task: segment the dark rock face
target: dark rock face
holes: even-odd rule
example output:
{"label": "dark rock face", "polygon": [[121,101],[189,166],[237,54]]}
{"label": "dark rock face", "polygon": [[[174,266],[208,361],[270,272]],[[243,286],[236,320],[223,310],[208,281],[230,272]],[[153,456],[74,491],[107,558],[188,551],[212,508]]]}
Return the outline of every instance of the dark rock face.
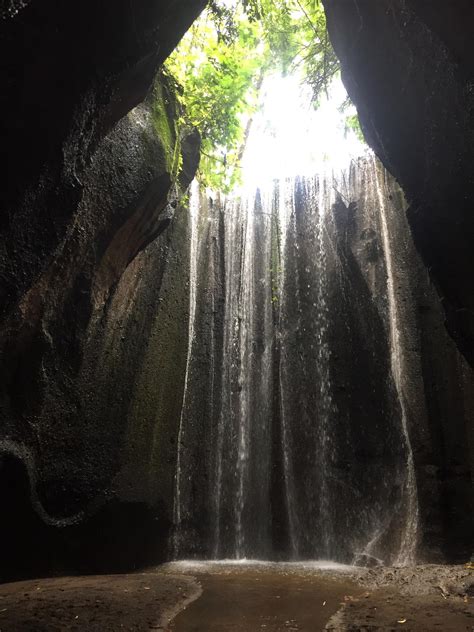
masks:
{"label": "dark rock face", "polygon": [[[196,2],[84,3],[75,7],[58,2],[8,2],[0,11],[3,90],[0,101],[2,147],[9,161],[2,182],[2,215],[0,221],[0,501],[4,518],[0,527],[2,578],[45,572],[55,568],[126,568],[163,555],[165,539],[161,537],[170,519],[166,475],[175,428],[171,422],[178,402],[172,386],[162,400],[163,436],[142,463],[156,425],[140,411],[139,428],[133,425],[134,378],[145,360],[148,337],[162,331],[165,341],[155,351],[157,367],[178,387],[184,371],[179,361],[169,362],[170,353],[185,353],[186,342],[173,319],[186,320],[188,301],[185,286],[187,242],[187,211],[176,210],[178,200],[194,175],[199,159],[199,136],[177,130],[178,107],[171,88],[163,76],[152,85],[158,68],[205,3]],[[173,275],[178,286],[171,288],[167,263],[178,258]],[[156,240],[177,213],[176,226]],[[180,174],[172,159],[181,153],[183,159]],[[129,456],[141,440],[139,455]],[[163,476],[156,475],[155,462],[159,462]]]}
{"label": "dark rock face", "polygon": [[[50,571],[55,568],[123,569],[164,556],[172,495],[174,444],[180,407],[186,350],[186,323],[189,299],[186,283],[188,274],[187,209],[175,208],[179,189],[171,190],[173,175],[164,168],[165,148],[156,135],[149,105],[140,105],[124,118],[98,147],[84,176],[84,193],[76,221],[61,244],[50,267],[24,296],[20,310],[9,318],[2,333],[0,470],[2,506],[8,519],[1,524],[2,577]],[[181,139],[187,174],[195,173],[199,154],[199,139],[192,133]],[[153,355],[153,373],[147,377],[148,356]],[[174,214],[174,222],[161,238],[152,240],[169,224]],[[161,377],[163,394],[157,387],[157,370]]]}
{"label": "dark rock face", "polygon": [[[156,84],[152,100],[145,100],[158,67],[205,3],[201,0],[86,2],[76,5],[50,0],[11,0],[0,7],[0,48],[3,83],[0,98],[0,138],[8,162],[1,188],[0,259],[0,579],[59,570],[122,570],[163,558],[171,527],[178,434],[185,389],[190,273],[190,226],[187,212],[177,204],[197,168],[199,140],[194,133],[178,134],[176,105],[165,79]],[[345,79],[371,144],[405,188],[410,204],[409,217],[415,241],[441,293],[450,331],[466,357],[473,363],[473,294],[471,290],[474,179],[472,175],[473,44],[464,27],[472,17],[471,3],[404,0],[326,0],[330,30],[344,69]],[[396,256],[407,257],[417,274],[399,286],[399,304],[416,299],[413,308],[402,310],[407,327],[417,337],[404,339],[410,357],[405,399],[413,404],[410,414],[423,531],[422,552],[461,560],[471,544],[472,448],[472,374],[444,333],[439,305],[419,263],[399,238]],[[347,328],[337,341],[341,356],[332,358],[344,414],[370,426],[381,405],[383,414],[396,415],[392,387],[382,384],[380,367],[388,371],[383,299],[384,267],[381,262],[380,227],[353,222],[354,207],[334,206],[334,237],[347,283],[333,299]],[[200,380],[187,407],[201,422],[190,429],[187,460],[195,475],[191,482],[192,502],[204,506],[213,453],[195,453],[203,432],[215,433],[221,393],[219,369],[224,352],[224,304],[223,218],[219,213],[210,227],[203,218],[195,328],[197,340],[190,369]],[[285,545],[284,498],[272,495],[273,535],[281,552]],[[274,489],[282,475],[281,455],[272,462],[271,485]],[[194,527],[200,552],[209,526],[200,519]],[[375,383],[384,394],[379,402],[370,402],[364,393]],[[377,336],[367,329],[367,310],[377,317]],[[356,358],[350,354],[351,345],[361,346],[369,338],[372,344]],[[280,450],[281,430],[272,435],[272,459]],[[184,162],[179,173],[172,159],[177,144]],[[166,124],[174,146],[166,146],[160,128]],[[261,335],[251,343],[256,355],[263,352]],[[407,232],[392,216],[393,230],[401,237]],[[355,308],[349,290],[357,285],[359,301]],[[348,403],[347,388],[358,402],[356,409]],[[372,438],[371,453],[378,457],[378,441]],[[273,363],[278,367],[280,351],[275,343]],[[366,476],[360,456],[358,481]],[[311,265],[312,251],[307,248],[305,264]],[[271,406],[278,408],[276,387]],[[379,365],[370,360],[377,352]]]}
{"label": "dark rock face", "polygon": [[[344,82],[352,99],[357,106],[365,136],[382,161],[403,187],[409,203],[407,214],[414,241],[440,297],[448,330],[470,365],[474,365],[474,289],[472,273],[474,269],[474,177],[472,167],[474,154],[474,46],[472,35],[474,8],[470,0],[376,0],[324,0],[331,39],[342,65]],[[456,538],[456,525],[463,525],[463,518],[455,508],[461,496],[473,498],[472,480],[467,472],[474,472],[474,427],[471,417],[466,426],[461,419],[470,406],[470,379],[454,357],[440,331],[436,305],[420,298],[417,317],[423,333],[420,341],[428,407],[430,411],[429,435],[421,439],[420,448],[430,444],[438,464],[433,471],[433,482],[442,492],[445,519],[452,526],[452,544]],[[450,392],[455,381],[462,386],[462,395],[442,401],[442,391]],[[428,458],[423,468],[429,472]]]}
{"label": "dark rock face", "polygon": [[471,34],[474,17],[474,9],[470,0],[379,0],[325,0],[329,31],[336,52],[341,59],[344,81],[351,97],[356,104],[365,136],[385,165],[402,185],[410,205],[408,216],[416,245],[436,285],[444,306],[449,331],[470,363],[474,364],[474,295],[472,277],[474,266],[474,215],[472,211],[474,196],[474,179],[472,168],[474,149],[474,46]]}
{"label": "dark rock face", "polygon": [[[419,507],[420,535],[418,554],[421,560],[444,560],[465,561],[472,547],[472,475],[473,469],[472,432],[474,380],[472,370],[445,330],[443,310],[435,289],[414,246],[405,212],[407,206],[400,189],[389,175],[379,176],[379,182],[385,192],[383,213],[372,189],[370,173],[359,176],[356,171],[351,174],[354,188],[360,192],[355,197],[358,203],[351,215],[348,207],[344,230],[336,224],[339,244],[347,243],[380,310],[384,283],[383,258],[388,276],[392,278],[392,287],[397,313],[399,343],[402,349],[400,390],[413,452]],[[391,266],[387,265],[387,253],[391,253]]]}
{"label": "dark rock face", "polygon": [[159,3],[149,0],[131,4],[124,0],[112,4],[89,1],[74,6],[51,0],[12,3],[2,10],[0,26],[0,50],[3,87],[0,99],[0,132],[4,154],[9,157],[2,185],[2,215],[0,228],[4,243],[0,256],[1,272],[0,300],[3,315],[15,306],[35,278],[48,266],[76,211],[82,195],[82,174],[100,140],[118,120],[145,98],[157,69],[204,5],[204,1],[185,2],[174,0]]}

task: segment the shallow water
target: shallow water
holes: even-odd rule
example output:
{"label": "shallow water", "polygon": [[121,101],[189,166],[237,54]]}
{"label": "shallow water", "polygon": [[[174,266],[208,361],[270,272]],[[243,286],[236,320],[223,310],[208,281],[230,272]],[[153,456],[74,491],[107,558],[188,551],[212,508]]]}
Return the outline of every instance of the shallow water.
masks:
{"label": "shallow water", "polygon": [[173,562],[165,567],[171,571],[191,573],[196,576],[203,588],[202,596],[179,614],[172,624],[171,629],[176,632],[207,632],[250,631],[274,632],[278,631],[293,632],[322,630],[332,615],[340,608],[345,596],[363,591],[348,579],[346,572],[355,568],[327,561],[314,561],[291,563],[275,563],[257,560],[224,560],[216,562],[196,561]]}

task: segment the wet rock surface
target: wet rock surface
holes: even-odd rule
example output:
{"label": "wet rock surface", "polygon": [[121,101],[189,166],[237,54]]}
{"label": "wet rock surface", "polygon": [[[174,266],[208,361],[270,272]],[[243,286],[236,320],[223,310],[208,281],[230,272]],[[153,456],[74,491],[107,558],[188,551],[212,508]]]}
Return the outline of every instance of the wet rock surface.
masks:
{"label": "wet rock surface", "polygon": [[[471,35],[474,10],[470,0],[443,1],[397,0],[326,0],[325,7],[331,40],[341,61],[343,80],[351,98],[357,106],[360,120],[367,141],[404,190],[408,204],[406,212],[415,245],[429,274],[444,312],[442,316],[432,291],[427,292],[423,278],[427,273],[419,266],[415,319],[419,324],[422,334],[412,348],[421,353],[428,415],[427,435],[418,431],[419,424],[411,426],[422,496],[428,498],[437,487],[442,499],[443,528],[451,533],[449,540],[455,545],[462,541],[464,560],[472,551],[474,530],[468,516],[473,515],[474,426],[470,412],[461,424],[460,407],[470,406],[472,376],[453,355],[440,330],[443,319],[458,348],[472,366],[474,362],[474,307],[473,300],[474,180],[472,170],[474,139],[474,109],[472,40]],[[460,395],[441,402],[442,392],[450,390],[454,373],[458,373],[457,384],[463,384]],[[436,519],[432,509],[425,523],[432,541],[439,541],[440,529],[430,530]],[[464,508],[459,511],[453,507],[462,496]],[[411,400],[417,402],[416,392],[412,390]]]}
{"label": "wet rock surface", "polygon": [[[209,203],[201,198],[192,284],[196,285],[195,340],[191,350],[182,425],[180,491],[179,557],[261,557],[275,559],[330,557],[351,564],[358,555],[381,559],[386,564],[407,563],[396,559],[399,552],[415,554],[418,561],[463,562],[470,557],[473,545],[470,435],[474,413],[473,372],[444,328],[442,307],[413,243],[405,214],[406,202],[399,185],[372,155],[352,162],[342,174],[288,180],[241,200]],[[413,469],[409,477],[407,435],[410,439]],[[415,529],[408,525],[415,516]]]}
{"label": "wet rock surface", "polygon": [[[183,170],[174,174],[160,141],[152,138],[153,114],[147,105],[138,105],[147,95],[157,68],[205,3],[201,2],[130,2],[70,4],[11,1],[0,12],[0,58],[6,79],[0,100],[0,134],[8,162],[3,181],[0,256],[0,421],[1,579],[67,568],[121,570],[164,557],[172,520],[173,485],[186,360],[189,301],[189,228],[186,212],[178,207],[173,225],[163,234],[175,212],[173,182],[185,189],[197,166],[197,137],[182,138]],[[349,2],[327,1],[329,25],[348,86],[371,144],[405,188],[415,242],[440,292],[452,335],[467,358],[473,363],[472,220],[472,42],[463,34],[472,14],[468,3],[421,3],[393,0]],[[472,551],[473,394],[471,372],[444,336],[441,313],[422,266],[415,262],[416,275],[397,289],[401,303],[416,295],[415,308],[404,312],[418,337],[405,339],[413,361],[405,393],[413,405],[411,427],[422,518],[422,553],[431,559],[465,559]],[[373,272],[381,257],[380,233],[371,225],[361,227],[359,240],[347,220],[355,209],[341,206],[335,221],[342,250],[359,288],[372,284],[373,296],[384,279],[383,265]],[[204,301],[215,281],[217,305],[222,299],[218,238],[216,247],[204,249],[201,274],[209,276],[198,300]],[[358,312],[348,339],[362,347],[373,335]],[[206,310],[197,327],[201,335],[220,327],[218,309]],[[208,415],[203,381],[193,405],[200,414]],[[357,358],[352,373],[366,389],[369,384]],[[389,363],[382,317],[378,327],[385,365]],[[375,313],[381,306],[366,289],[363,299]],[[202,371],[209,350],[202,345],[195,371]],[[343,391],[351,376],[346,362],[339,387]],[[396,252],[411,265],[414,260],[403,244]],[[222,352],[222,336],[215,333],[215,352]],[[205,486],[200,484],[196,496],[206,496]],[[366,419],[362,402],[356,415]],[[262,350],[260,337],[252,345]],[[425,391],[418,389],[422,373]]]}
{"label": "wet rock surface", "polygon": [[[148,446],[155,429],[155,410],[151,419],[140,414],[140,427],[131,432],[135,378],[146,361],[145,346],[158,329],[166,342],[154,347],[162,376],[177,370],[175,382],[178,389],[184,370],[179,361],[170,363],[165,344],[174,346],[174,352],[184,357],[186,340],[180,348],[181,330],[176,331],[171,318],[186,318],[188,299],[182,275],[187,275],[187,210],[177,206],[195,172],[199,158],[199,136],[175,126],[180,112],[171,86],[164,76],[159,76],[146,102],[129,112],[98,145],[82,175],[82,195],[74,219],[47,266],[22,297],[18,308],[5,317],[0,328],[0,403],[0,500],[4,517],[0,526],[2,557],[1,579],[30,576],[51,568],[130,569],[148,559],[162,559],[166,545],[163,536],[170,521],[163,500],[167,483],[166,470],[171,455],[176,426],[163,427],[158,458],[163,475],[155,473],[154,458],[141,446],[140,456],[131,457],[140,441]],[[125,552],[117,557],[113,548],[128,538]],[[171,388],[163,406],[179,403]],[[180,173],[171,158],[184,154]],[[167,145],[156,129],[168,128]],[[164,423],[180,414],[170,410]],[[164,232],[176,214],[175,227]],[[149,400],[142,395],[141,412]],[[132,461],[134,472],[125,473]]]}
{"label": "wet rock surface", "polygon": [[200,1],[167,0],[159,3],[149,0],[133,6],[126,0],[119,0],[112,5],[90,1],[66,6],[54,0],[32,0],[28,2],[4,2],[0,19],[1,70],[5,85],[0,98],[0,133],[5,154],[8,158],[2,181],[2,204],[0,264],[0,312],[2,316],[13,310],[34,281],[50,264],[56,249],[70,227],[83,194],[83,175],[98,144],[127,113],[145,99],[159,66],[172,50],[206,2]]}
{"label": "wet rock surface", "polygon": [[[176,202],[194,176],[199,155],[199,138],[191,133],[177,134],[178,107],[168,82],[154,79],[160,66],[206,3],[202,0],[181,0],[62,3],[52,0],[10,0],[0,8],[0,44],[3,87],[0,97],[0,133],[7,164],[2,174],[0,236],[0,502],[2,517],[0,528],[1,580],[68,568],[94,570],[133,568],[148,558],[163,558],[169,516],[162,499],[169,482],[166,475],[175,426],[166,427],[176,398],[171,390],[164,402],[160,446],[143,452],[143,445],[152,446],[153,420],[142,415],[136,429],[131,411],[135,376],[145,361],[144,345],[149,334],[166,340],[155,354],[165,356],[182,331],[176,332],[171,318],[186,318],[187,302],[179,269],[186,270],[186,211],[181,212],[180,227],[155,244],[175,213]],[[170,364],[161,374],[179,387],[181,363]],[[166,265],[178,259],[173,289]],[[164,475],[149,475],[159,459]],[[171,161],[182,153],[181,174]],[[181,348],[178,341],[172,351],[179,356]]]}

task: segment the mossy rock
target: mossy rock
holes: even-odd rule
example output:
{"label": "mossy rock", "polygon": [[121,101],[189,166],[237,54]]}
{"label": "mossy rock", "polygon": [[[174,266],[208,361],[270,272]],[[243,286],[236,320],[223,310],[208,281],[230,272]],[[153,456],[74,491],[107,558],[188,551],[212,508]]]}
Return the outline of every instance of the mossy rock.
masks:
{"label": "mossy rock", "polygon": [[174,80],[168,76],[165,72],[161,71],[156,77],[151,97],[151,112],[154,131],[161,143],[163,151],[163,165],[166,171],[174,178],[178,173],[181,167],[181,145],[180,141],[181,133],[182,109],[178,97],[178,87]]}

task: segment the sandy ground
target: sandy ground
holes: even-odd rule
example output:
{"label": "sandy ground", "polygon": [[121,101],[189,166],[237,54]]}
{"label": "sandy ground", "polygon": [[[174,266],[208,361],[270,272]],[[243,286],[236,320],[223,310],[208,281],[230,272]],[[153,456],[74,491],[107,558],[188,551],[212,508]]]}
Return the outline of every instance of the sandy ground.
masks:
{"label": "sandy ground", "polygon": [[350,567],[325,569],[313,564],[181,564],[168,564],[143,573],[124,575],[69,577],[18,582],[0,585],[0,632],[34,632],[75,630],[99,632],[162,630],[168,632],[289,632],[331,630],[336,632],[351,631],[401,630],[410,631],[474,632],[474,570],[468,567],[425,566],[403,569],[380,568],[368,570]]}
{"label": "sandy ground", "polygon": [[168,622],[188,603],[199,596],[201,591],[199,584],[193,578],[182,575],[176,576],[159,573],[139,573],[130,575],[114,575],[70,577],[24,581],[0,585],[0,632],[41,632],[78,630],[92,632],[168,630]]}
{"label": "sandy ground", "polygon": [[449,566],[425,565],[412,568],[378,568],[369,570],[354,576],[357,583],[367,589],[363,595],[346,601],[342,608],[329,622],[326,629],[349,631],[368,630],[399,630],[457,632],[474,632],[474,566]]}

